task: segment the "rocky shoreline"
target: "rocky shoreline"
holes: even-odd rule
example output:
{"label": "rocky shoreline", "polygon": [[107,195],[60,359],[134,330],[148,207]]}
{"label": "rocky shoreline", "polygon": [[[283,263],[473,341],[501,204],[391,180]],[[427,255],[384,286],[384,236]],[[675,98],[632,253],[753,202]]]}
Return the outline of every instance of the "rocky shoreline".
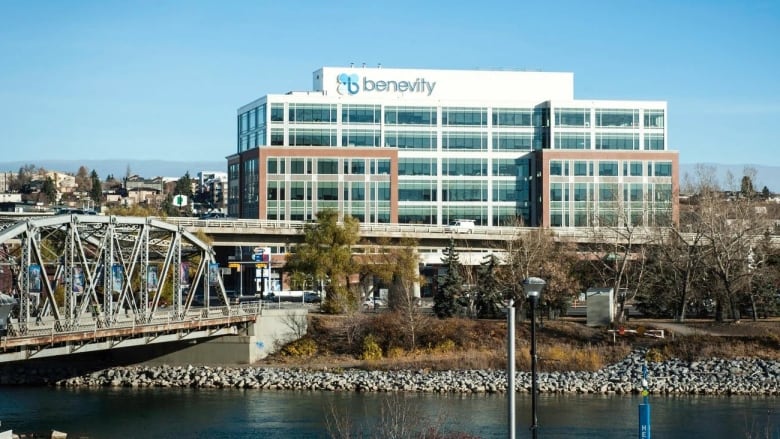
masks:
{"label": "rocky shoreline", "polygon": [[[170,366],[133,366],[111,368],[84,374],[74,374],[62,369],[21,368],[17,371],[0,370],[0,385],[47,385],[71,388],[108,387],[223,388],[246,389],[374,392],[483,393],[502,393],[506,391],[506,374],[504,370],[402,371],[369,371],[357,369],[331,370],[320,371],[316,370],[246,367]],[[780,362],[757,359],[711,360],[690,362],[673,360],[648,364],[648,389],[651,394],[755,395],[780,396]],[[540,372],[539,377],[539,392],[544,393],[629,394],[641,392],[642,367],[645,353],[637,350],[622,361],[595,372]],[[530,392],[531,386],[530,372],[517,372],[517,392]]]}

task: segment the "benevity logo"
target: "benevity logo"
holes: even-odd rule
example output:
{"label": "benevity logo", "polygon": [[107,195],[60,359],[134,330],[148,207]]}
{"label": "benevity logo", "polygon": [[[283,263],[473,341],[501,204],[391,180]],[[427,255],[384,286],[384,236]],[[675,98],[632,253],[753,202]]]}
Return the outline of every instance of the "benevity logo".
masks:
{"label": "benevity logo", "polygon": [[351,75],[344,73],[338,75],[337,80],[339,84],[337,88],[337,92],[342,95],[346,94],[353,95],[357,94],[359,91],[359,86],[358,84],[359,78],[357,74]]}

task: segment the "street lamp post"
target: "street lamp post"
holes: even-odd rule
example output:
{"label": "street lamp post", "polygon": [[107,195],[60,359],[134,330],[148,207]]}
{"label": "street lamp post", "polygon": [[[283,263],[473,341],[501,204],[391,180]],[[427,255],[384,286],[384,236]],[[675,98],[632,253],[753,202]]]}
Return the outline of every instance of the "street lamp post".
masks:
{"label": "street lamp post", "polygon": [[523,287],[526,297],[530,303],[531,313],[531,348],[530,352],[531,356],[532,390],[531,389],[532,407],[532,423],[530,428],[533,439],[537,438],[538,423],[537,416],[537,360],[536,337],[536,308],[543,289],[547,283],[543,279],[536,277],[529,277],[523,281]]}
{"label": "street lamp post", "polygon": [[510,294],[507,310],[507,376],[508,382],[507,386],[508,402],[508,423],[509,433],[508,438],[515,439],[516,435],[515,420],[516,416],[515,403],[515,367],[515,321],[514,298]]}

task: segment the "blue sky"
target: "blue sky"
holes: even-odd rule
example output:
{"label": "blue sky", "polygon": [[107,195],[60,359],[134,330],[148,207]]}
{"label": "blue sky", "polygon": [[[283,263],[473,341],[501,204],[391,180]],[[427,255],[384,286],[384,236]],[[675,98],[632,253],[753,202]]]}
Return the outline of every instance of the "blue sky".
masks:
{"label": "blue sky", "polygon": [[117,159],[220,160],[235,152],[235,112],[238,107],[268,93],[311,89],[311,72],[320,67],[382,63],[386,67],[466,69],[521,69],[574,72],[576,99],[641,99],[669,101],[669,148],[680,151],[680,162],[780,165],[775,125],[780,119],[780,2],[776,1],[540,1],[423,2],[412,0],[351,2],[219,1],[42,1],[0,0],[0,161],[51,159]]}

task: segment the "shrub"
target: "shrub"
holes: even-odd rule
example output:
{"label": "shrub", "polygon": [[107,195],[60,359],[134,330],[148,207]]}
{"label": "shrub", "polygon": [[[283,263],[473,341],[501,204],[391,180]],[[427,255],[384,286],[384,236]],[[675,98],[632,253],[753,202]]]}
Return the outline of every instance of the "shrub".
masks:
{"label": "shrub", "polygon": [[306,337],[294,341],[284,346],[281,351],[283,356],[296,357],[310,357],[317,353],[317,344],[313,339]]}
{"label": "shrub", "polygon": [[406,352],[403,348],[399,347],[393,347],[389,349],[388,348],[387,356],[388,358],[393,359],[397,359],[402,358],[405,356]]}
{"label": "shrub", "polygon": [[361,356],[361,359],[369,361],[381,360],[382,356],[382,350],[381,348],[372,334],[368,334],[363,341],[363,348]]}

